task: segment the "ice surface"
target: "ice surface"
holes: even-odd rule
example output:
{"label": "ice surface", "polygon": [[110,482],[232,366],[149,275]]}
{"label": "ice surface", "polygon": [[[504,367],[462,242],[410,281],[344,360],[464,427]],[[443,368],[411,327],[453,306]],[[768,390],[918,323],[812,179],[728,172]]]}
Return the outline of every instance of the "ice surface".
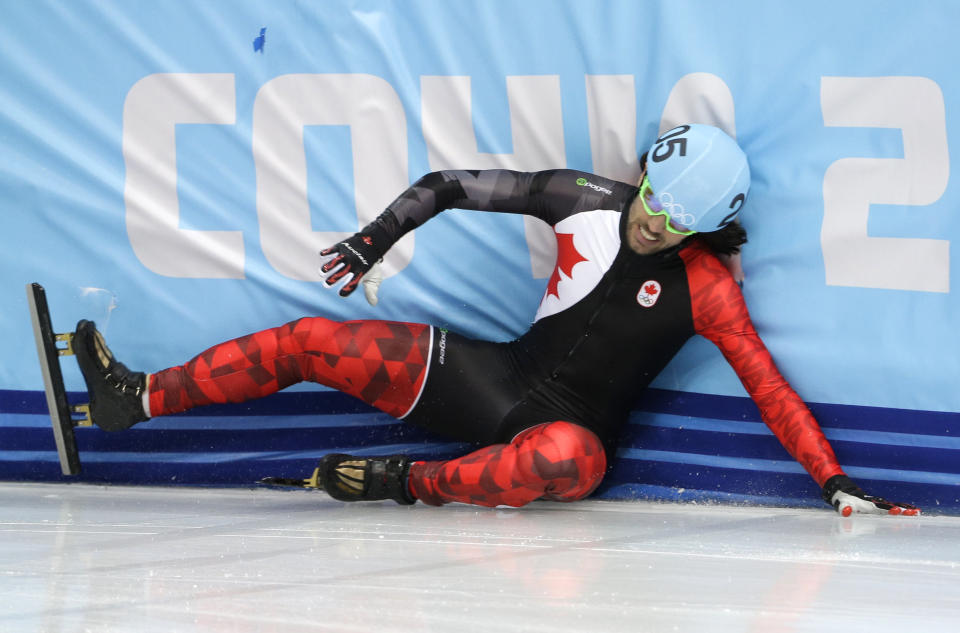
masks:
{"label": "ice surface", "polygon": [[485,509],[462,505],[401,507],[393,503],[341,504],[316,491],[116,487],[44,484],[0,484],[0,631],[359,631],[541,631],[545,632],[686,631],[953,631],[960,612],[960,517],[839,517],[830,511],[592,501],[569,504],[537,503],[522,509]]}

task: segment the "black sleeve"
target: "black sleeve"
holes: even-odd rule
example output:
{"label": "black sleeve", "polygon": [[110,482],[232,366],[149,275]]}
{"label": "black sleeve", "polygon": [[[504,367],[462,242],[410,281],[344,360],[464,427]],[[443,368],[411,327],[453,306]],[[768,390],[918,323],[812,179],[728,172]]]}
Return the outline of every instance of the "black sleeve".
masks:
{"label": "black sleeve", "polygon": [[422,177],[388,206],[375,222],[390,235],[394,241],[444,210],[453,208],[524,214],[539,218],[551,225],[579,211],[595,209],[620,209],[624,199],[631,197],[633,187],[588,173],[565,169],[534,172],[520,172],[502,169],[486,170],[452,170],[433,172]]}

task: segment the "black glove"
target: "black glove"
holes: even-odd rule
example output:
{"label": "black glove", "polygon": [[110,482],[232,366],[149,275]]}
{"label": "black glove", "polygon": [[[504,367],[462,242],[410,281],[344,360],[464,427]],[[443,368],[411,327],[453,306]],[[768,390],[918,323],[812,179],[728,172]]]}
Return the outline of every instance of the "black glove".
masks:
{"label": "black glove", "polygon": [[879,514],[913,516],[921,514],[920,508],[907,504],[891,502],[879,497],[868,495],[846,475],[835,475],[827,480],[823,487],[822,498],[836,509],[838,513],[846,517],[854,513]]}
{"label": "black glove", "polygon": [[362,278],[383,256],[393,244],[393,240],[384,228],[374,221],[360,232],[320,252],[321,257],[329,258],[319,269],[327,287],[332,287],[350,273],[354,275],[339,291],[340,296],[346,297],[356,289]]}

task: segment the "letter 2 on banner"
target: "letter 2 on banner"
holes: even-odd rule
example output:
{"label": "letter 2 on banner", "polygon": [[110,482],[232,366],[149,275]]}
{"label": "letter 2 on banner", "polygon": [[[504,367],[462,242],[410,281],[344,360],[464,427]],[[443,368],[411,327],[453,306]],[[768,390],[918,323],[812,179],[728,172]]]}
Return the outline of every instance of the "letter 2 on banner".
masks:
{"label": "letter 2 on banner", "polygon": [[[949,293],[949,241],[906,237],[870,237],[867,232],[870,204],[881,204],[920,206],[935,203],[945,192],[949,177],[949,157],[947,144],[944,100],[939,85],[926,77],[822,77],[821,82],[821,102],[824,122],[826,126],[897,128],[902,130],[904,155],[903,159],[845,158],[836,161],[827,168],[823,182],[824,210],[821,240],[827,285]],[[919,211],[906,212],[901,226],[906,234],[917,222]]]}

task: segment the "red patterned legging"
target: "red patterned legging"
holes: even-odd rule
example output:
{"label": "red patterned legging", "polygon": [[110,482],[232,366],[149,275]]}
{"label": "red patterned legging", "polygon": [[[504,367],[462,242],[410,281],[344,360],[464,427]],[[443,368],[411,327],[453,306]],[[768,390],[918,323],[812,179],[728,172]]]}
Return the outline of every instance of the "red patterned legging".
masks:
{"label": "red patterned legging", "polygon": [[150,376],[150,416],[168,415],[211,403],[240,402],[268,395],[300,381],[313,381],[352,395],[397,418],[406,414],[414,403],[425,378],[431,331],[428,325],[380,321],[357,321],[339,322],[313,316],[216,345],[183,365],[166,369]]}
{"label": "red patterned legging", "polygon": [[[406,414],[415,402],[425,380],[430,343],[430,329],[427,325],[381,321],[359,321],[337,322],[320,317],[306,318],[216,345],[183,365],[159,371],[149,377],[150,416],[168,415],[211,403],[240,402],[265,396],[301,381],[317,382],[348,393],[396,417]],[[504,505],[521,506],[539,497],[566,502],[583,498],[595,489],[605,473],[606,461],[602,443],[592,431],[573,423],[558,421],[539,425],[522,432],[508,444],[493,445],[457,459],[441,462],[417,462],[411,467],[409,481],[411,492],[426,503],[436,505],[456,501],[488,506]]]}
{"label": "red patterned legging", "polygon": [[605,453],[599,438],[587,428],[565,421],[556,421],[538,425],[523,431],[508,444],[493,445],[457,459],[441,462],[417,462],[412,465],[409,474],[409,486],[414,495],[427,504],[438,505],[455,501],[486,506],[506,505],[518,507],[540,498],[558,501],[572,501],[586,497],[598,486],[606,471]]}

